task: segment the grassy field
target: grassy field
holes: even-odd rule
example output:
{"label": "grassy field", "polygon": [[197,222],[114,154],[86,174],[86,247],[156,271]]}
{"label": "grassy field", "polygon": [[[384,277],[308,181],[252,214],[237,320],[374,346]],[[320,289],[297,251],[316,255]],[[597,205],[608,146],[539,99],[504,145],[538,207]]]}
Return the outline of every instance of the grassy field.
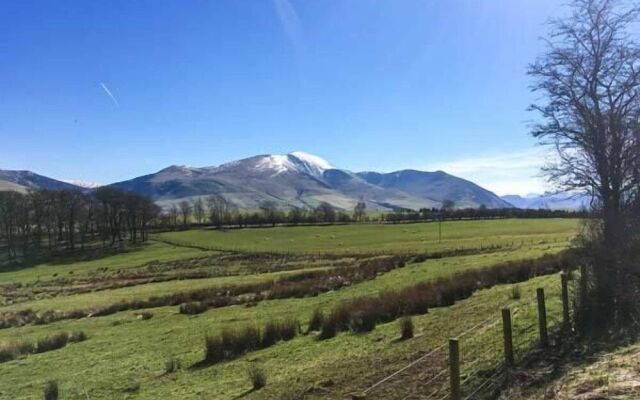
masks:
{"label": "grassy field", "polygon": [[442,224],[442,241],[439,240],[439,223],[391,224],[374,224],[331,226],[315,226],[260,228],[222,231],[218,230],[195,230],[160,234],[159,238],[219,249],[246,251],[282,251],[315,253],[320,252],[336,253],[345,252],[425,252],[463,248],[477,248],[495,245],[526,245],[543,242],[566,242],[575,235],[579,223],[578,219],[510,219],[506,220],[448,221]]}
{"label": "grassy field", "polygon": [[6,272],[0,272],[0,284],[12,282],[27,282],[50,279],[59,276],[74,274],[89,274],[101,269],[114,270],[134,268],[153,261],[168,261],[199,257],[205,257],[215,253],[197,249],[174,246],[158,242],[151,242],[145,244],[126,248],[122,252],[93,259],[88,254],[80,254],[74,257],[66,257],[24,268]]}
{"label": "grassy field", "polygon": [[[16,341],[32,341],[62,331],[84,331],[89,339],[53,351],[25,356],[0,364],[0,399],[34,399],[42,397],[42,385],[51,378],[58,381],[62,399],[146,399],[169,398],[196,399],[284,399],[296,392],[305,392],[305,399],[348,398],[349,393],[362,390],[384,376],[464,331],[488,319],[498,321],[500,308],[508,304],[514,307],[514,330],[535,325],[536,315],[532,304],[537,286],[547,288],[549,315],[559,315],[559,279],[556,274],[520,283],[521,300],[512,300],[512,285],[501,285],[478,292],[452,306],[432,309],[427,314],[413,316],[417,337],[400,342],[397,321],[381,324],[368,334],[342,333],[332,339],[320,341],[315,334],[301,336],[220,364],[203,367],[194,366],[203,358],[203,334],[250,325],[260,326],[277,318],[297,318],[304,326],[315,308],[328,310],[343,301],[449,276],[457,272],[488,267],[500,262],[533,258],[563,250],[576,230],[577,221],[553,220],[500,221],[452,222],[442,227],[469,245],[520,241],[518,246],[412,263],[379,275],[375,278],[312,297],[265,300],[249,306],[244,304],[211,309],[201,314],[191,316],[180,314],[177,305],[148,309],[154,316],[147,320],[138,319],[133,311],[123,311],[111,315],[0,329],[0,344]],[[206,244],[223,237],[226,245],[256,250],[255,241],[267,236],[273,239],[258,249],[295,250],[301,252],[333,252],[331,235],[350,241],[349,249],[358,251],[383,250],[389,252],[424,251],[420,237],[438,225],[430,224],[257,229],[224,232],[193,231],[165,234],[170,237]],[[0,312],[28,308],[36,310],[65,310],[77,307],[97,306],[120,300],[142,299],[183,290],[273,280],[283,276],[350,263],[350,259],[309,258],[307,268],[257,273],[248,267],[231,276],[141,284],[124,288],[53,297],[0,307]],[[106,268],[110,271],[132,270],[152,260],[185,260],[206,257],[217,253],[154,243],[134,251],[94,260],[40,265],[13,272],[0,273],[0,283],[30,282],[44,276],[73,270],[75,276]],[[472,372],[487,368],[500,358],[500,326],[492,323],[474,331],[463,343],[463,370],[472,376]],[[411,390],[423,393],[436,387],[424,388],[425,376],[445,359],[442,355],[412,372],[382,386],[370,395],[370,399],[404,398]],[[258,364],[265,371],[268,381],[266,387],[253,392],[247,376],[247,367]],[[250,259],[245,264],[263,272],[265,263],[300,263],[287,257],[272,259]],[[522,350],[534,340],[531,331],[523,328],[516,344]],[[174,373],[164,374],[164,363],[170,357],[178,358],[182,367]],[[320,233],[327,236],[322,240],[314,240]],[[455,240],[449,238],[448,245],[454,246]],[[289,247],[291,238],[298,246]]]}

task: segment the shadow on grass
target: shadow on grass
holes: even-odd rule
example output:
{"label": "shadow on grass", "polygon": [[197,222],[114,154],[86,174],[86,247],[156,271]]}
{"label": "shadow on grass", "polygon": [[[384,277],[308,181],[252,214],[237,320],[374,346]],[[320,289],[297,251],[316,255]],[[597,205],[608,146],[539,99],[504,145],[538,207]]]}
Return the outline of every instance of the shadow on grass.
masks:
{"label": "shadow on grass", "polygon": [[618,338],[612,338],[608,340],[581,339],[558,330],[552,337],[552,345],[547,349],[541,349],[537,343],[525,351],[526,355],[525,360],[510,373],[511,378],[502,390],[518,388],[526,393],[550,387],[559,381],[571,369],[583,369],[597,361],[598,355],[612,353],[638,341],[637,333],[634,337]]}
{"label": "shadow on grass", "polygon": [[39,254],[35,254],[26,258],[22,258],[11,260],[0,260],[0,273],[7,272],[12,272],[30,268],[38,265],[44,263],[52,265],[60,265],[97,260],[115,255],[136,252],[145,248],[149,244],[145,243],[134,244],[126,243],[116,244],[113,246],[107,246],[103,247],[101,243],[88,245],[83,249],[77,249],[73,251],[65,249],[59,250],[52,254],[43,252]]}

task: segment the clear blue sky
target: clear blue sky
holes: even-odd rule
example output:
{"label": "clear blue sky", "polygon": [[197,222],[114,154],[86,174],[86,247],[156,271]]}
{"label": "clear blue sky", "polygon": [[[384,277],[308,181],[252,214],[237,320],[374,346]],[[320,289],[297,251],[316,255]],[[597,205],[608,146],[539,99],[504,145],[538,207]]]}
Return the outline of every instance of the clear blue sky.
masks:
{"label": "clear blue sky", "polygon": [[532,100],[525,68],[543,48],[538,38],[546,32],[545,21],[562,10],[560,0],[276,0],[68,1],[4,1],[0,14],[0,169],[28,169],[51,177],[108,183],[155,171],[171,164],[213,165],[256,154],[302,150],[321,156],[337,166],[353,170],[442,169],[474,180],[500,193],[534,191],[540,182],[531,178],[541,157],[528,133],[527,121],[535,117],[525,109]]}

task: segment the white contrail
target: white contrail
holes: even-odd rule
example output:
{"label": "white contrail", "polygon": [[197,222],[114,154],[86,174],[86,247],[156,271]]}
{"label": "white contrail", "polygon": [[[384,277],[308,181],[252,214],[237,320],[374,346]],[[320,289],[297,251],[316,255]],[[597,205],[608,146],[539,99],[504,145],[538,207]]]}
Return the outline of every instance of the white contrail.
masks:
{"label": "white contrail", "polygon": [[279,19],[288,38],[297,52],[304,51],[305,46],[304,41],[304,35],[301,23],[297,13],[289,0],[273,0]]}
{"label": "white contrail", "polygon": [[101,87],[103,88],[105,92],[112,100],[117,107],[119,107],[119,103],[115,97],[111,92],[107,86],[102,82],[100,82]]}

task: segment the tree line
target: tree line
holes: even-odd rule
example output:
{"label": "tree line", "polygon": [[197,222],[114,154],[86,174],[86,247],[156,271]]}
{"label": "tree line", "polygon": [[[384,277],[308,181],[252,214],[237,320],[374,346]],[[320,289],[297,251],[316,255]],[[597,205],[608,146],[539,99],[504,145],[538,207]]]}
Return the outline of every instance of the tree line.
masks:
{"label": "tree line", "polygon": [[356,223],[360,222],[381,223],[416,222],[424,221],[443,220],[517,218],[582,218],[588,216],[588,211],[575,211],[540,209],[524,209],[510,208],[490,209],[486,207],[475,208],[455,209],[454,201],[444,201],[442,208],[424,208],[419,210],[403,209],[385,213],[367,213],[365,201],[358,201],[352,211],[337,208],[326,202],[321,202],[314,208],[293,207],[287,210],[280,209],[275,202],[266,201],[260,204],[259,209],[253,212],[240,211],[222,195],[216,194],[203,198],[197,198],[191,201],[182,201],[169,207],[160,217],[160,229],[186,229],[194,224],[212,226],[217,228],[228,227],[242,228],[249,226],[303,225],[340,223]]}
{"label": "tree line", "polygon": [[64,249],[69,250],[84,249],[85,245],[99,241],[105,246],[128,240],[133,243],[147,240],[149,229],[162,210],[151,200],[137,194],[109,187],[102,187],[91,193],[87,193],[77,190],[31,190],[27,193],[11,192],[0,192],[0,254],[4,253],[11,259],[19,256],[24,257],[57,251]]}
{"label": "tree line", "polygon": [[526,218],[585,218],[591,214],[586,210],[576,210],[530,209],[508,208],[498,208],[492,209],[484,207],[479,208],[450,209],[444,208],[423,208],[417,211],[413,210],[400,210],[384,214],[380,216],[381,220],[391,223],[396,222],[405,222],[443,220],[462,220],[485,219]]}

